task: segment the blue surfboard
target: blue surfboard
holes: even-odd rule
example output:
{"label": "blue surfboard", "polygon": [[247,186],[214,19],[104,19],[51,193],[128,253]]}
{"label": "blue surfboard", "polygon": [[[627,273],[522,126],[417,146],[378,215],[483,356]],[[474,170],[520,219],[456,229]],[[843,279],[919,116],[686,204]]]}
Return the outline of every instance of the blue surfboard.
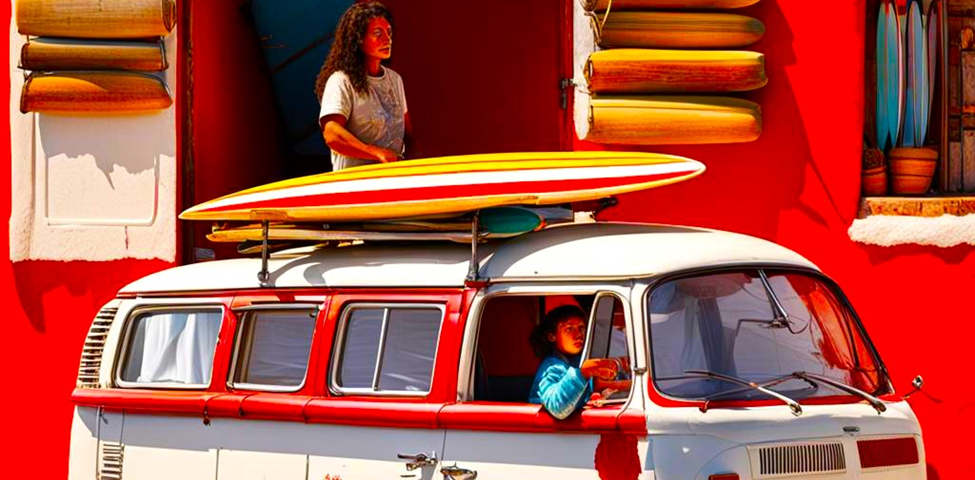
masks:
{"label": "blue surfboard", "polygon": [[886,13],[886,6],[882,3],[879,8],[877,19],[876,52],[876,134],[876,144],[879,149],[883,150],[889,137],[887,112],[888,92],[887,67],[886,63],[887,55],[887,41],[886,28],[887,24]]}
{"label": "blue surfboard", "polygon": [[327,155],[329,151],[322,138],[318,123],[319,101],[314,92],[316,78],[330,48],[335,29],[342,14],[352,4],[354,0],[251,0],[251,10],[265,61],[271,80],[277,106],[282,119],[291,151],[305,155]]}

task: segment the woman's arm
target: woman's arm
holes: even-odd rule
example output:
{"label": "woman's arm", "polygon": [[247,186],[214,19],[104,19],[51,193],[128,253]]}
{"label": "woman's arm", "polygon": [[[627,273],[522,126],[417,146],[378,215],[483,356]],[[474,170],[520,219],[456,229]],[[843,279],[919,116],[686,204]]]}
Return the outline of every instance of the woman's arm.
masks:
{"label": "woman's arm", "polygon": [[538,393],[541,403],[551,415],[561,420],[572,414],[581,399],[588,389],[589,381],[583,375],[580,369],[560,363],[554,363],[547,366],[539,378]]}
{"label": "woman's arm", "polygon": [[374,159],[384,163],[398,160],[398,155],[391,150],[368,144],[361,141],[345,128],[347,120],[344,116],[337,114],[323,116],[320,120],[323,128],[324,138],[329,148],[343,155],[355,158]]}

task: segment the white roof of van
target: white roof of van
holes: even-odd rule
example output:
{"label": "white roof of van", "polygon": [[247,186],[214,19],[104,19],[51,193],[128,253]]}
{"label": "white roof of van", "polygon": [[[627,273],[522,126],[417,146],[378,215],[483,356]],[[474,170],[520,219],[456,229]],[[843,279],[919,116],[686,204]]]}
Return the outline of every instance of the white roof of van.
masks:
{"label": "white roof of van", "polygon": [[[793,251],[764,240],[744,235],[692,227],[602,222],[559,226],[524,235],[502,243],[479,246],[480,278],[493,280],[592,279],[642,277],[695,268],[759,263],[817,269],[815,265]],[[272,255],[269,264],[271,286],[281,288],[322,287],[447,287],[462,286],[468,273],[470,245],[439,243],[416,243],[407,245],[368,244],[337,248],[305,248],[291,250]],[[140,279],[121,289],[122,293],[151,293],[216,290],[239,290],[259,288],[260,257],[199,263],[171,268]]]}

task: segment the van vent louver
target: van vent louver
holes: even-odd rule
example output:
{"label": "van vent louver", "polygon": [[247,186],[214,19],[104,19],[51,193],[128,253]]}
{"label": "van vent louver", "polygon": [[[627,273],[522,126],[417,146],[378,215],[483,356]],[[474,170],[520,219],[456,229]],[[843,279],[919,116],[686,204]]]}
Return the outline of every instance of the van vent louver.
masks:
{"label": "van vent louver", "polygon": [[102,355],[111,325],[118,310],[117,308],[104,308],[99,311],[90,328],[84,344],[81,357],[77,382],[77,388],[99,388],[99,374],[101,365]]}
{"label": "van vent louver", "polygon": [[862,440],[857,442],[861,468],[865,469],[915,464],[919,463],[919,454],[916,441],[911,437]]}
{"label": "van vent louver", "polygon": [[844,472],[847,467],[842,443],[831,443],[785,445],[762,447],[758,449],[759,470],[757,475],[761,478],[788,475],[827,474]]}
{"label": "van vent louver", "polygon": [[101,460],[99,465],[98,480],[122,480],[122,468],[124,449],[124,445],[118,442],[101,441]]}

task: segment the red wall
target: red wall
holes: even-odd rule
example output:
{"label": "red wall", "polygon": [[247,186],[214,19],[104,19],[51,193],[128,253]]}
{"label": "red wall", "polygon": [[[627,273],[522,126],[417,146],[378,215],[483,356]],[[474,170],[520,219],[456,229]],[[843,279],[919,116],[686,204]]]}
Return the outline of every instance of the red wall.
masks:
{"label": "red wall", "polygon": [[[925,431],[930,479],[969,478],[975,473],[952,429],[971,430],[975,411],[975,384],[960,362],[975,328],[965,304],[975,283],[975,256],[972,248],[872,247],[852,243],[845,232],[857,212],[862,106],[864,1],[829,3],[765,0],[746,12],[764,20],[768,33],[755,49],[766,53],[770,85],[749,96],[763,105],[765,131],[759,141],[750,144],[652,149],[689,156],[705,162],[710,170],[699,179],[657,191],[628,195],[602,217],[716,227],[770,239],[804,254],[840,282],[859,311],[902,393],[916,373],[925,375],[926,391],[910,398]],[[389,0],[398,20],[394,67],[403,75],[417,132],[428,155],[516,150],[543,150],[559,148],[558,69],[557,42],[568,45],[553,15],[563,4],[555,0],[476,2]],[[4,365],[18,365],[16,373],[28,386],[3,396],[8,428],[22,445],[43,446],[36,456],[5,464],[6,477],[65,478],[71,405],[67,397],[74,385],[80,349],[90,321],[98,307],[129,281],[169,265],[156,261],[12,263],[1,260],[6,312]],[[277,173],[277,127],[267,85],[260,73],[260,59],[238,10],[243,1],[221,2],[194,1],[194,54],[196,97],[194,124],[197,201],[263,182]],[[9,167],[0,172],[0,211],[10,215]],[[0,18],[10,18],[9,6],[0,4]],[[0,91],[9,91],[8,79],[1,79]],[[9,120],[4,116],[2,131],[9,132]],[[0,153],[9,157],[9,145],[3,144]],[[6,232],[0,249],[9,250]],[[577,141],[577,149],[596,148]]]}
{"label": "red wall", "polygon": [[[846,232],[858,210],[863,113],[863,58],[865,1],[821,3],[786,0],[765,0],[743,11],[764,21],[768,33],[752,49],[766,53],[768,87],[747,96],[762,105],[764,130],[759,140],[748,144],[644,149],[687,156],[704,162],[709,170],[693,181],[657,190],[623,196],[620,205],[604,212],[601,217],[710,227],[759,236],[794,249],[814,262],[840,283],[856,308],[892,374],[897,392],[906,393],[915,374],[924,375],[926,389],[909,400],[921,421],[927,449],[930,479],[958,479],[975,477],[975,470],[954,430],[970,431],[975,425],[975,385],[962,361],[975,332],[975,321],[968,305],[975,282],[975,250],[970,246],[943,248],[912,246],[886,248],[853,243]],[[595,145],[577,142],[576,149],[598,149]]]}

